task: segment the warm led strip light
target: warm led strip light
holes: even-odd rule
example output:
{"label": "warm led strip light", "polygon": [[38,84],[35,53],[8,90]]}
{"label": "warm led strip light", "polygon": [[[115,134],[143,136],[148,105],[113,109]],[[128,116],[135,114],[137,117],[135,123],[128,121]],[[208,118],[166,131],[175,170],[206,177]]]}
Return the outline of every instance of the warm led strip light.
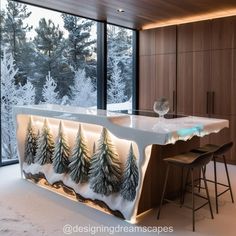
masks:
{"label": "warm led strip light", "polygon": [[236,8],[230,9],[228,9],[214,12],[205,14],[202,14],[194,16],[181,18],[168,20],[166,21],[162,21],[150,24],[148,24],[142,27],[142,30],[150,29],[155,28],[166,26],[175,25],[200,21],[212,19],[225,17],[232,16],[236,15]]}

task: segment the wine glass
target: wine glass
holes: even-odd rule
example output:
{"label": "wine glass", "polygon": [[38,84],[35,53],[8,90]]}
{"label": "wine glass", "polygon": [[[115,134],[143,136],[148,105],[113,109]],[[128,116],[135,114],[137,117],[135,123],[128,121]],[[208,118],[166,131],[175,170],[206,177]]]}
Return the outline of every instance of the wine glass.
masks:
{"label": "wine glass", "polygon": [[165,98],[160,98],[154,102],[153,108],[154,112],[155,112],[159,115],[160,119],[163,119],[165,114],[167,114],[169,110],[169,103],[167,99]]}

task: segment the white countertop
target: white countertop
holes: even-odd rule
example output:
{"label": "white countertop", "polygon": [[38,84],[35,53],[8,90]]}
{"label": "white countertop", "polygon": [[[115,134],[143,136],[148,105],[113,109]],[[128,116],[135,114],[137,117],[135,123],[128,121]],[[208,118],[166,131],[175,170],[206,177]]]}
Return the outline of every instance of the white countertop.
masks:
{"label": "white countertop", "polygon": [[178,140],[187,140],[195,136],[201,137],[211,133],[219,132],[221,129],[229,127],[229,120],[192,116],[169,119],[164,119],[162,120],[157,117],[152,117],[136,115],[125,114],[96,109],[90,109],[79,107],[45,104],[43,105],[17,106],[13,108],[15,115],[20,114],[24,114],[48,117],[65,120],[70,120],[87,123],[97,124],[106,127],[113,133],[121,137],[134,140],[138,139],[142,139],[143,142],[147,144],[158,144],[163,145],[176,142]]}

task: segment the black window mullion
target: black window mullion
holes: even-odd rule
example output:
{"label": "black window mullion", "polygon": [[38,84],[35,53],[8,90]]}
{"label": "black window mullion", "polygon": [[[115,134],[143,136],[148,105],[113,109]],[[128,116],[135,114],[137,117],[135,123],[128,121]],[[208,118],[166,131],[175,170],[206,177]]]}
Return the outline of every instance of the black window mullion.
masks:
{"label": "black window mullion", "polygon": [[132,44],[132,61],[133,65],[132,70],[132,85],[133,89],[132,93],[133,97],[132,102],[132,107],[134,110],[138,110],[139,108],[139,102],[138,104],[139,98],[139,31],[133,31]]}
{"label": "black window mullion", "polygon": [[103,22],[98,22],[97,25],[97,108],[100,109],[106,109],[107,105],[107,24]]}

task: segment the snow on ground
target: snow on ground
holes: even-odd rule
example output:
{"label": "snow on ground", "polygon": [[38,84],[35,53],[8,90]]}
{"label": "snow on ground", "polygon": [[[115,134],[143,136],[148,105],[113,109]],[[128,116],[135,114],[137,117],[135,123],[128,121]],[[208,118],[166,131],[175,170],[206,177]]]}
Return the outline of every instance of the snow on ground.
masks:
{"label": "snow on ground", "polygon": [[27,173],[36,174],[40,173],[40,172],[44,174],[47,180],[50,184],[52,184],[56,182],[61,181],[67,186],[72,188],[77,193],[81,195],[82,197],[94,200],[96,199],[100,200],[104,202],[113,210],[117,210],[121,212],[124,216],[126,219],[130,219],[132,216],[132,212],[134,205],[134,201],[132,202],[126,200],[118,193],[112,194],[108,196],[103,196],[94,192],[93,191],[87,183],[83,184],[77,184],[73,181],[71,179],[67,173],[67,175],[63,174],[59,174],[55,173],[51,164],[47,164],[42,166],[36,163],[34,164],[28,165],[25,163],[23,163],[23,170]]}

